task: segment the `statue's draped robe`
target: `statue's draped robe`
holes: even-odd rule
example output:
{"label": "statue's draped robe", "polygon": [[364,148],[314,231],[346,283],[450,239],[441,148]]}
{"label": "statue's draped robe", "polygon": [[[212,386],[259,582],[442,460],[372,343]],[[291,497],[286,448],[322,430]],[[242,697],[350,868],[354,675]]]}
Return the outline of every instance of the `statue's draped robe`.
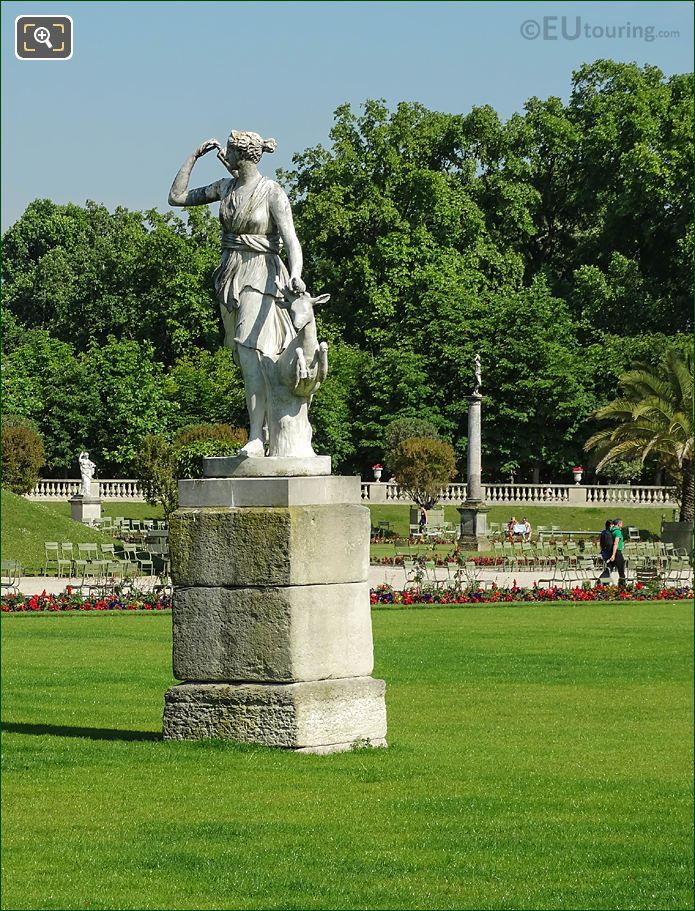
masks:
{"label": "statue's draped robe", "polygon": [[295,334],[288,310],[278,305],[282,300],[282,290],[289,284],[289,274],[279,255],[282,242],[269,210],[269,194],[275,183],[262,176],[248,199],[240,204],[235,189],[238,181],[231,180],[229,190],[220,203],[219,215],[223,230],[221,263],[213,275],[225,330],[225,344],[235,352],[236,345],[242,345],[268,355],[277,355],[285,349]]}

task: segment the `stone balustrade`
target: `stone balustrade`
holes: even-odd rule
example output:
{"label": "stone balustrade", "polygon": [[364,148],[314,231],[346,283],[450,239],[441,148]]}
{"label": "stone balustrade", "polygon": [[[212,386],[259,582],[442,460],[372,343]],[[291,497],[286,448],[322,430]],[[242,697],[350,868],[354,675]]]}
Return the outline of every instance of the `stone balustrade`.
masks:
{"label": "stone balustrade", "polygon": [[[67,500],[79,494],[81,489],[81,481],[77,479],[41,479],[30,493],[26,495],[27,499],[34,501],[56,501]],[[95,479],[92,483],[93,489],[98,486],[98,496],[103,500],[113,500],[139,502],[144,502],[145,499],[136,480],[130,479]]]}
{"label": "stone balustrade", "polygon": [[[595,485],[557,484],[527,484],[489,483],[483,485],[485,502],[489,505],[517,505],[661,507],[666,509],[677,508],[675,489],[662,486],[600,484]],[[387,504],[413,504],[406,492],[393,481],[383,482],[361,482],[361,497],[363,502]],[[80,492],[80,480],[42,479],[26,498],[35,501],[52,501],[67,500]],[[100,499],[145,502],[136,479],[100,479],[93,484],[98,484]],[[441,505],[460,505],[466,502],[466,483],[451,483],[441,491],[440,500]]]}
{"label": "stone balustrade", "polygon": [[[559,484],[531,484],[489,483],[483,485],[484,500],[489,505],[609,506],[613,507],[630,506],[677,508],[676,492],[673,488],[658,486],[601,484],[595,485]],[[384,482],[362,482],[361,494],[363,502],[389,504],[413,504],[406,493],[394,481]],[[460,505],[466,502],[466,484],[453,482],[441,491],[439,503],[443,505]]]}

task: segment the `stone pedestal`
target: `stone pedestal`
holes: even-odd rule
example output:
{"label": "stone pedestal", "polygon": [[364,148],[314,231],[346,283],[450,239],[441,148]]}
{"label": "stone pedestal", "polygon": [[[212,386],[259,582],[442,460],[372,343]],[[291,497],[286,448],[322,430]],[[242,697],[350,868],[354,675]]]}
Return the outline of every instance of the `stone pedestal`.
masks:
{"label": "stone pedestal", "polygon": [[[259,477],[257,464],[247,476],[205,478],[179,482],[179,509],[171,519],[169,537],[174,588],[173,617],[173,676],[184,682],[171,688],[165,695],[164,739],[220,738],[320,753],[350,749],[355,742],[386,746],[385,683],[372,678],[373,656],[368,576],[370,519],[368,509],[360,504],[360,479],[327,475]],[[225,467],[217,460],[204,468],[206,476],[224,470],[247,471],[238,464]],[[261,463],[269,459],[246,459],[244,463]]]}
{"label": "stone pedestal", "polygon": [[101,519],[101,498],[92,496],[88,497],[81,495],[77,495],[70,498],[71,518],[75,521],[90,525]]}
{"label": "stone pedestal", "polygon": [[467,502],[465,506],[457,508],[460,515],[460,532],[459,541],[464,548],[482,551],[490,549],[490,542],[488,536],[487,515],[490,508],[484,503]]}

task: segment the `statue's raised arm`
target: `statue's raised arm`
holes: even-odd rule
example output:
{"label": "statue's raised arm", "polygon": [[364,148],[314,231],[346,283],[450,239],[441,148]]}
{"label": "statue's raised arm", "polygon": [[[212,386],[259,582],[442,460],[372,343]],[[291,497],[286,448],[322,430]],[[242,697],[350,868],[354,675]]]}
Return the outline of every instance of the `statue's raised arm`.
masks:
{"label": "statue's raised arm", "polygon": [[220,200],[226,184],[230,182],[229,179],[222,179],[206,186],[190,190],[188,189],[191,173],[196,161],[201,157],[214,149],[221,150],[221,144],[215,139],[209,139],[202,143],[184,162],[173,181],[168,198],[169,205],[178,206],[191,206],[204,205]]}

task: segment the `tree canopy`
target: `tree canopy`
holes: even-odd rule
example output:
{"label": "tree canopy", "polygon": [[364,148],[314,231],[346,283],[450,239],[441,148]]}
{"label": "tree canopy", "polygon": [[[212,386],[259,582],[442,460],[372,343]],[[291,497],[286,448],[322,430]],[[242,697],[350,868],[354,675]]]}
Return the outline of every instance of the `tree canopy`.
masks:
{"label": "tree canopy", "polygon": [[[597,60],[574,73],[569,100],[531,98],[521,112],[503,121],[490,105],[461,114],[436,112],[406,101],[391,110],[380,100],[367,100],[358,113],[345,104],[337,108],[328,149],[318,145],[294,156],[292,169],[278,175],[290,195],[305,259],[305,280],[314,293],[331,291],[331,303],[316,315],[320,333],[329,341],[331,372],[311,405],[316,450],[333,456],[336,470],[361,472],[384,457],[384,427],[402,418],[425,421],[454,446],[459,465],[465,464],[467,413],[475,352],[480,354],[483,373],[483,465],[489,479],[559,480],[580,460],[584,441],[597,429],[594,413],[614,398],[614,378],[638,358],[655,366],[664,351],[690,345],[690,210],[692,190],[692,119],[689,74],[666,78],[656,67]],[[5,235],[3,390],[7,409],[37,420],[44,438],[49,471],[69,470],[83,445],[114,473],[129,473],[139,441],[147,434],[172,435],[190,423],[246,423],[242,379],[228,352],[221,349],[221,327],[211,277],[219,257],[219,227],[213,213],[201,207],[176,215],[34,201]]]}

